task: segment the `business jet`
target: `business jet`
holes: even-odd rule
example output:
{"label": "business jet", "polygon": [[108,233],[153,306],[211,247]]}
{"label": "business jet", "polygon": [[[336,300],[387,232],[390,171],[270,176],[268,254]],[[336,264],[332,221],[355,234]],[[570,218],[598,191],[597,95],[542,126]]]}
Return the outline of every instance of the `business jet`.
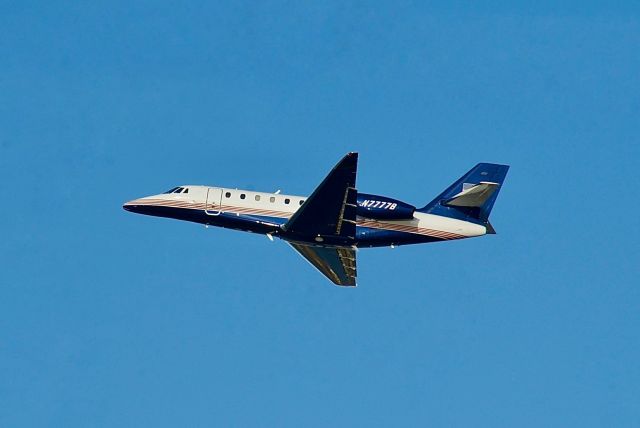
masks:
{"label": "business jet", "polygon": [[186,185],[175,187],[161,194],[135,199],[124,204],[123,209],[136,213],[169,218],[266,235],[269,239],[280,238],[289,244],[334,284],[342,286],[356,286],[356,251],[361,248],[386,247],[462,239],[496,233],[488,219],[510,166],[487,163],[479,163],[422,208],[389,197],[358,192],[356,188],[358,153],[352,152],[343,157],[309,197],[217,187]]}

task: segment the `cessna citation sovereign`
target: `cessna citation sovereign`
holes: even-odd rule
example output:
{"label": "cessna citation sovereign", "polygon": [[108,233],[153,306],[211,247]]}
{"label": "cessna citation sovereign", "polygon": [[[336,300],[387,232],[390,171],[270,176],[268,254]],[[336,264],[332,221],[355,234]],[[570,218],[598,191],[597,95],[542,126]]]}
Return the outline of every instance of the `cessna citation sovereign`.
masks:
{"label": "cessna citation sovereign", "polygon": [[356,286],[356,250],[360,248],[404,245],[461,239],[495,233],[488,219],[509,167],[505,165],[479,163],[421,209],[398,200],[383,196],[361,193],[356,190],[356,178],[358,153],[347,153],[331,171],[310,196],[306,197],[217,187],[186,185],[176,187],[162,194],[144,197],[125,203],[123,208],[134,213],[170,218],[266,235],[270,239],[277,237],[286,241],[316,268],[337,286]]}

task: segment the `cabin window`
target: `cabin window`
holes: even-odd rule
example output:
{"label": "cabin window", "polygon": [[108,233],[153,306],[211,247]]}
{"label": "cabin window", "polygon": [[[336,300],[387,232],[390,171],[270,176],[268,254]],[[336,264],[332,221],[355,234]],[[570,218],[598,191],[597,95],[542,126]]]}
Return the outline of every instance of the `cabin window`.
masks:
{"label": "cabin window", "polygon": [[255,201],[260,201],[260,195],[255,195]]}
{"label": "cabin window", "polygon": [[246,197],[246,195],[245,194],[241,194],[240,197],[240,199],[245,199]]}
{"label": "cabin window", "polygon": [[271,197],[270,198],[270,202],[273,203],[274,203],[276,198],[273,196]]}
{"label": "cabin window", "polygon": [[304,200],[300,200],[299,203],[299,205],[302,205],[304,202]]}
{"label": "cabin window", "polygon": [[289,204],[290,203],[290,199],[286,198],[284,201],[285,204]]}
{"label": "cabin window", "polygon": [[180,187],[176,188],[173,193],[181,193],[184,188]]}
{"label": "cabin window", "polygon": [[181,193],[188,193],[189,189],[188,188],[184,188],[183,192]]}
{"label": "cabin window", "polygon": [[225,195],[226,198],[230,198],[231,197],[231,193],[230,192],[226,192]]}
{"label": "cabin window", "polygon": [[173,193],[176,189],[177,191],[178,187],[175,187],[165,192],[164,193],[164,194],[168,194]]}

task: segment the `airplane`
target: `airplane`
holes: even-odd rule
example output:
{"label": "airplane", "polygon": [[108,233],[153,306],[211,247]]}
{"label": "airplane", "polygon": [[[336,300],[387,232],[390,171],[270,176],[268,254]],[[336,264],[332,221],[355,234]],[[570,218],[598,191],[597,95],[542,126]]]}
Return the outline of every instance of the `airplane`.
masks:
{"label": "airplane", "polygon": [[277,237],[287,242],[335,285],[355,287],[357,274],[356,251],[361,248],[386,247],[454,240],[496,233],[489,220],[489,216],[510,166],[490,163],[479,163],[430,202],[421,208],[389,197],[358,192],[356,188],[358,152],[350,152],[343,157],[314,191],[307,197],[245,190],[197,185],[181,185],[160,194],[144,197],[127,202],[122,206],[125,210],[140,214],[169,218],[266,235],[272,241]]}

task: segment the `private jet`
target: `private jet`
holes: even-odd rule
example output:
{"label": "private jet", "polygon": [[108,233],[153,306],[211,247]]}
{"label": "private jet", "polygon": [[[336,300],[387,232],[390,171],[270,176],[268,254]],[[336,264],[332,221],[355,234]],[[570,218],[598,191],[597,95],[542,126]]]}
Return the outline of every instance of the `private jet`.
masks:
{"label": "private jet", "polygon": [[184,185],[175,187],[163,193],[133,200],[124,204],[123,209],[134,213],[168,218],[266,235],[270,239],[278,238],[284,240],[333,283],[340,286],[356,286],[356,251],[361,248],[386,247],[454,240],[496,234],[488,219],[510,166],[490,163],[479,163],[422,208],[385,196],[358,192],[356,188],[358,153],[350,152],[343,157],[309,197],[228,188],[197,185]]}

